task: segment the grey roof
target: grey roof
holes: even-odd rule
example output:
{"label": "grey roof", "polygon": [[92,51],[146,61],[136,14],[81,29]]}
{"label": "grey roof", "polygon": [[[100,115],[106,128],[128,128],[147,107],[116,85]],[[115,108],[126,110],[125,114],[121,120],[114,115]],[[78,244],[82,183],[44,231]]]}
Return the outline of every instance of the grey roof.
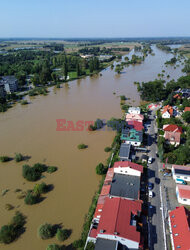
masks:
{"label": "grey roof", "polygon": [[127,198],[137,200],[139,199],[140,179],[140,177],[121,174],[114,174],[111,185],[110,194],[112,196]]}
{"label": "grey roof", "polygon": [[95,250],[117,250],[117,246],[118,242],[113,240],[109,240],[100,238],[98,238],[95,245]]}
{"label": "grey roof", "polygon": [[122,143],[120,149],[119,156],[122,160],[123,157],[124,159],[127,158],[128,159],[130,155],[131,145],[129,144]]}
{"label": "grey roof", "polygon": [[188,170],[178,169],[174,169],[176,175],[177,174],[189,176],[190,174],[190,169]]}

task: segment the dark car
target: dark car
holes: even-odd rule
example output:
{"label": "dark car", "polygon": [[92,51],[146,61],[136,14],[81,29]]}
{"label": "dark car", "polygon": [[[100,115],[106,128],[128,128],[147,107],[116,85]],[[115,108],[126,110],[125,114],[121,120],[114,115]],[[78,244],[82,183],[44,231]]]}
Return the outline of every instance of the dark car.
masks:
{"label": "dark car", "polygon": [[152,190],[153,188],[153,183],[148,183],[148,190]]}

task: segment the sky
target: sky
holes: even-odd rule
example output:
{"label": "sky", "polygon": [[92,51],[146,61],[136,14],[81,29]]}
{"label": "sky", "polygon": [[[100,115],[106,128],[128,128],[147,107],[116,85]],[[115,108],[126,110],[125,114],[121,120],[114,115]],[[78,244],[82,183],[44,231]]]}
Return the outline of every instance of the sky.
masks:
{"label": "sky", "polygon": [[159,37],[182,36],[190,36],[190,0],[101,0],[0,0],[0,38],[24,37],[28,38],[32,37],[45,38],[79,38],[86,37],[90,38],[101,37]]}

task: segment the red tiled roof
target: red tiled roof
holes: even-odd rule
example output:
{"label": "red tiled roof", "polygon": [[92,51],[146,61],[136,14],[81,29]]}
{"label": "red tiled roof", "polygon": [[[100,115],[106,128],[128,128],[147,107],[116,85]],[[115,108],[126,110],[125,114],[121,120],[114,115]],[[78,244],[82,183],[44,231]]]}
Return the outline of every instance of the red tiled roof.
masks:
{"label": "red tiled roof", "polygon": [[[101,216],[97,231],[97,234],[101,234],[114,235],[114,237],[116,232],[119,237],[120,237],[131,240],[136,242],[140,242],[140,232],[136,232],[136,226],[131,225],[131,216],[132,214],[137,215],[141,210],[141,203],[137,201],[133,201],[116,197],[114,198],[106,198],[103,210]],[[104,230],[103,233],[100,233],[100,230]]]}
{"label": "red tiled roof", "polygon": [[165,140],[167,140],[171,142],[180,143],[180,133],[178,132],[170,132],[166,131],[164,135]]}
{"label": "red tiled roof", "polygon": [[178,249],[185,250],[189,250],[190,248],[190,212],[183,206],[180,207],[170,212],[169,213],[171,225],[172,232],[173,238],[174,247],[176,250],[178,245],[179,246],[181,247]]}
{"label": "red tiled roof", "polygon": [[144,120],[144,116],[140,114],[131,114],[127,113],[126,116],[126,121],[130,121],[128,120],[132,121],[131,120],[143,121]]}
{"label": "red tiled roof", "polygon": [[129,161],[117,161],[119,162],[115,162],[113,168],[124,167],[129,167],[135,170],[137,170],[141,172],[142,174],[143,172],[143,166]]}
{"label": "red tiled roof", "polygon": [[181,96],[178,94],[177,94],[172,97],[174,98],[181,99]]}
{"label": "red tiled roof", "polygon": [[104,184],[110,184],[112,181],[114,174],[114,169],[113,168],[109,168],[106,175],[104,182]]}
{"label": "red tiled roof", "polygon": [[163,115],[165,112],[169,112],[169,113],[172,117],[173,113],[173,108],[171,106],[167,105],[168,106],[164,106],[162,113]]}
{"label": "red tiled roof", "polygon": [[177,132],[182,133],[183,131],[182,132],[182,127],[177,126],[177,125],[172,124],[168,124],[163,126],[164,131],[174,132],[177,133]]}
{"label": "red tiled roof", "polygon": [[190,186],[188,185],[179,185],[181,184],[177,185],[179,193],[180,198],[190,199]]}
{"label": "red tiled roof", "polygon": [[190,107],[185,107],[184,112],[189,111],[190,111]]}
{"label": "red tiled roof", "polygon": [[100,195],[101,196],[105,195],[109,195],[110,190],[111,186],[112,185],[103,185]]}
{"label": "red tiled roof", "polygon": [[94,218],[100,218],[102,211],[102,210],[104,206],[104,204],[97,204],[96,209],[94,214]]}
{"label": "red tiled roof", "polygon": [[132,126],[133,126],[134,129],[138,131],[140,131],[144,129],[143,123],[138,121],[128,121],[128,124]]}

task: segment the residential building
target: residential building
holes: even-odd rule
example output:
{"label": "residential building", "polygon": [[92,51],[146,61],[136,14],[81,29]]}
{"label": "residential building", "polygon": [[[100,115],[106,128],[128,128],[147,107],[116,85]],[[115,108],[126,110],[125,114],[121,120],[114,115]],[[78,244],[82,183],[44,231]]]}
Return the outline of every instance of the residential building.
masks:
{"label": "residential building", "polygon": [[186,98],[190,97],[190,89],[182,89],[181,92],[183,97],[188,97]]}
{"label": "residential building", "polygon": [[122,173],[123,174],[114,173],[110,189],[110,194],[109,192],[110,197],[121,197],[126,199],[135,200],[139,200],[140,196],[140,176],[130,175],[129,175]]}
{"label": "residential building", "polygon": [[162,118],[171,118],[173,115],[174,110],[173,109],[170,105],[166,105],[168,106],[164,106],[162,112]]}
{"label": "residential building", "polygon": [[189,111],[190,113],[190,107],[185,107],[184,112],[185,112]]}
{"label": "residential building", "polygon": [[121,141],[127,144],[130,144],[134,146],[140,146],[143,140],[143,133],[142,131],[138,131],[134,129],[123,129],[122,132],[121,137]]}
{"label": "residential building", "polygon": [[190,205],[190,186],[188,185],[184,185],[178,184],[176,187],[176,192],[177,198],[179,203],[186,205]]}
{"label": "residential building", "polygon": [[16,78],[14,77],[16,76],[4,76],[2,77],[1,78],[0,83],[4,85],[4,90],[5,88],[6,93],[12,93],[16,91],[17,91],[18,87],[18,82]]}
{"label": "residential building", "polygon": [[172,250],[180,249],[181,250],[189,250],[190,248],[190,211],[189,211],[183,206],[181,206],[172,211],[169,212],[169,225],[171,241],[171,246]]}
{"label": "residential building", "polygon": [[181,179],[185,181],[190,181],[190,166],[174,165],[172,165],[172,175],[174,180],[179,179]]}
{"label": "residential building", "polygon": [[127,122],[132,121],[137,121],[142,123],[144,119],[144,116],[140,114],[131,114],[127,113],[126,116],[126,120]]}
{"label": "residential building", "polygon": [[95,244],[95,250],[107,250],[105,249],[114,250],[118,250],[118,241],[105,239],[101,238],[98,238]]}
{"label": "residential building", "polygon": [[144,128],[143,124],[141,123],[143,122],[133,121],[128,121],[127,123],[129,128],[133,128],[138,131],[142,131]]}
{"label": "residential building", "polygon": [[[92,227],[87,241],[92,241],[95,243],[97,240],[97,244],[100,247],[101,243],[111,246],[112,247],[108,249],[116,249],[117,244],[110,242],[113,241],[117,242],[130,249],[138,250],[143,247],[141,234],[140,232],[141,226],[140,220],[141,208],[141,202],[137,201],[133,201],[124,199],[117,197],[119,198],[106,198],[105,203],[99,223],[92,225]],[[99,239],[110,240],[110,241],[103,241],[98,242]],[[108,248],[97,248],[100,249],[106,249]]]}
{"label": "residential building", "polygon": [[4,85],[2,84],[0,84],[0,98],[5,98],[6,94],[4,87]]}
{"label": "residential building", "polygon": [[168,143],[176,146],[180,144],[180,137],[183,131],[182,132],[182,128],[176,125],[172,124],[168,124],[163,126],[163,129],[165,133],[164,132],[164,137],[165,139]]}
{"label": "residential building", "polygon": [[141,172],[141,174],[143,173],[143,169],[144,167],[142,165],[138,164],[128,161],[117,161],[119,162],[115,162],[113,167],[114,169],[119,168],[130,168]]}
{"label": "residential building", "polygon": [[141,109],[138,107],[129,107],[128,112],[130,114],[140,114],[141,113]]}
{"label": "residential building", "polygon": [[126,161],[131,159],[131,155],[130,153],[131,149],[131,145],[130,144],[122,143],[120,147],[119,157],[121,161]]}

